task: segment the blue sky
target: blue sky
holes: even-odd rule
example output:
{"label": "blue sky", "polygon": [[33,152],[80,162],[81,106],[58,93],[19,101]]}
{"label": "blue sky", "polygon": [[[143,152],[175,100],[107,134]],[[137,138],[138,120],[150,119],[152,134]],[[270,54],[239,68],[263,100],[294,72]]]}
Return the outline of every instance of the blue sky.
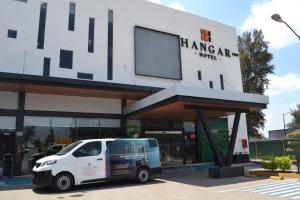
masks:
{"label": "blue sky", "polygon": [[[265,130],[261,131],[267,136],[267,130],[282,129],[283,125],[282,114],[288,112],[300,103],[300,42],[294,34],[283,24],[277,23],[271,20],[271,15],[278,12],[293,28],[300,36],[300,14],[299,10],[300,6],[300,0],[211,0],[207,1],[201,0],[149,0],[149,1],[166,5],[170,7],[188,12],[235,27],[238,34],[255,28],[262,29],[265,35],[265,39],[270,43],[270,51],[275,56],[272,62],[275,66],[275,74],[270,76],[271,83],[266,94],[270,96],[270,104],[265,112],[267,121]],[[288,113],[286,116],[286,122],[291,122],[291,117]]]}

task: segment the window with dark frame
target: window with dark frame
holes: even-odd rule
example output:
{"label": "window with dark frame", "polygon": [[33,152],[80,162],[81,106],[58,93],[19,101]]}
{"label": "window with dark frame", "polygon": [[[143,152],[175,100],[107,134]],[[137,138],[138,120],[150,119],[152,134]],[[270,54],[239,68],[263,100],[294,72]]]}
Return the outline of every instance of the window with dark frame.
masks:
{"label": "window with dark frame", "polygon": [[17,31],[15,30],[8,30],[7,36],[8,38],[12,38],[16,39],[17,37]]}
{"label": "window with dark frame", "polygon": [[75,29],[75,16],[76,4],[71,2],[69,8],[69,15],[68,30],[70,31],[74,31]]}
{"label": "window with dark frame", "polygon": [[40,7],[40,15],[39,22],[38,35],[38,39],[37,43],[38,41],[37,48],[40,49],[44,49],[45,32],[46,21],[47,9],[47,3],[42,3]]}
{"label": "window with dark frame", "polygon": [[213,85],[213,81],[209,81],[209,85],[212,90],[214,86]]}
{"label": "window with dark frame", "polygon": [[198,71],[198,80],[202,80],[202,71]]}
{"label": "window with dark frame", "polygon": [[60,68],[71,69],[73,68],[73,51],[67,50],[60,50],[60,62],[59,64]]}
{"label": "window with dark frame", "polygon": [[222,74],[221,73],[220,78],[221,90],[222,90],[226,89],[224,87],[224,78]]}
{"label": "window with dark frame", "polygon": [[93,53],[94,51],[94,37],[95,23],[95,19],[93,18],[89,18],[89,27],[88,42],[88,51],[89,53]]}

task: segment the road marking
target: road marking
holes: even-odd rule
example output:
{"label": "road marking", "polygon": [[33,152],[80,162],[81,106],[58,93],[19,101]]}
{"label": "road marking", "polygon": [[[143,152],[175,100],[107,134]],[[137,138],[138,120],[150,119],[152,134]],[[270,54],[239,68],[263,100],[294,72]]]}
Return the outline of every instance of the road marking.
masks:
{"label": "road marking", "polygon": [[288,181],[286,182],[282,182],[275,184],[271,184],[264,186],[257,186],[249,189],[243,190],[246,191],[253,191],[259,189],[263,189],[272,187],[276,187],[288,185],[293,183],[297,183],[296,181],[290,182],[292,181]]}
{"label": "road marking", "polygon": [[300,184],[296,184],[298,185],[288,187],[280,188],[282,189],[277,189],[269,191],[267,191],[259,193],[260,194],[269,194],[269,195],[275,192],[275,193],[281,191],[281,192],[284,191],[289,191],[287,190],[296,188],[300,189]]}
{"label": "road marking", "polygon": [[294,182],[296,183],[290,183],[278,185],[274,186],[261,188],[259,187],[248,192],[255,192],[257,193],[266,191],[270,191],[270,190],[282,188],[290,186],[298,185],[300,183]]}
{"label": "road marking", "polygon": [[226,190],[218,191],[218,193],[221,193],[233,191],[243,190],[260,187],[267,187],[275,185],[280,185],[285,183],[289,184],[287,183],[297,182],[295,181],[279,181],[281,182],[271,183],[270,183],[258,185],[249,186],[240,188],[230,189]]}
{"label": "road marking", "polygon": [[288,194],[282,195],[279,197],[287,197],[296,195],[300,194],[300,190],[299,192],[290,193]]}
{"label": "road marking", "polygon": [[245,187],[238,188],[234,188],[229,190],[218,191],[221,192],[225,192],[238,191],[256,193],[260,195],[266,195],[275,196],[283,198],[287,197],[291,199],[300,199],[300,183],[295,180],[290,180],[286,181],[283,181],[272,183],[263,184]]}

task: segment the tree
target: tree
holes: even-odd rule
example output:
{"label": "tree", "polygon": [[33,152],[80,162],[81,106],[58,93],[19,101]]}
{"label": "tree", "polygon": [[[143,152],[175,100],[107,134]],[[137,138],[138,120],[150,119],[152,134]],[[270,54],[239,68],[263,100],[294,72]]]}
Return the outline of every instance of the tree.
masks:
{"label": "tree", "polygon": [[290,155],[296,158],[296,162],[298,173],[300,173],[300,130],[292,133],[288,134],[288,138],[295,139],[293,140],[288,142],[288,148],[286,149],[289,154]]}
{"label": "tree", "polygon": [[[263,95],[269,84],[268,75],[273,73],[274,67],[271,63],[273,56],[268,50],[268,42],[264,41],[264,36],[262,30],[255,30],[252,32],[246,32],[238,38],[238,44],[240,55],[241,70],[242,76],[243,86],[244,92],[250,93],[259,94]],[[265,114],[261,111],[254,111],[247,113],[247,127],[248,133],[250,137],[255,137],[262,138],[262,136],[259,132],[259,129],[264,129],[265,123]]]}
{"label": "tree", "polygon": [[300,105],[297,105],[297,108],[295,110],[291,110],[291,114],[293,117],[293,118],[292,122],[288,124],[288,127],[291,128],[300,128]]}

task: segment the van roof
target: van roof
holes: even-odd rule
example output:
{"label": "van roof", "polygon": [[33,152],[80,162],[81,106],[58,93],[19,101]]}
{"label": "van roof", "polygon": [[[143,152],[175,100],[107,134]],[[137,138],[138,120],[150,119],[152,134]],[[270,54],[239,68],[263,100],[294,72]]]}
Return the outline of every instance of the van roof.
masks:
{"label": "van roof", "polygon": [[106,138],[104,139],[94,139],[80,140],[83,141],[87,142],[98,141],[108,141],[123,140],[144,140],[153,139],[151,138]]}

